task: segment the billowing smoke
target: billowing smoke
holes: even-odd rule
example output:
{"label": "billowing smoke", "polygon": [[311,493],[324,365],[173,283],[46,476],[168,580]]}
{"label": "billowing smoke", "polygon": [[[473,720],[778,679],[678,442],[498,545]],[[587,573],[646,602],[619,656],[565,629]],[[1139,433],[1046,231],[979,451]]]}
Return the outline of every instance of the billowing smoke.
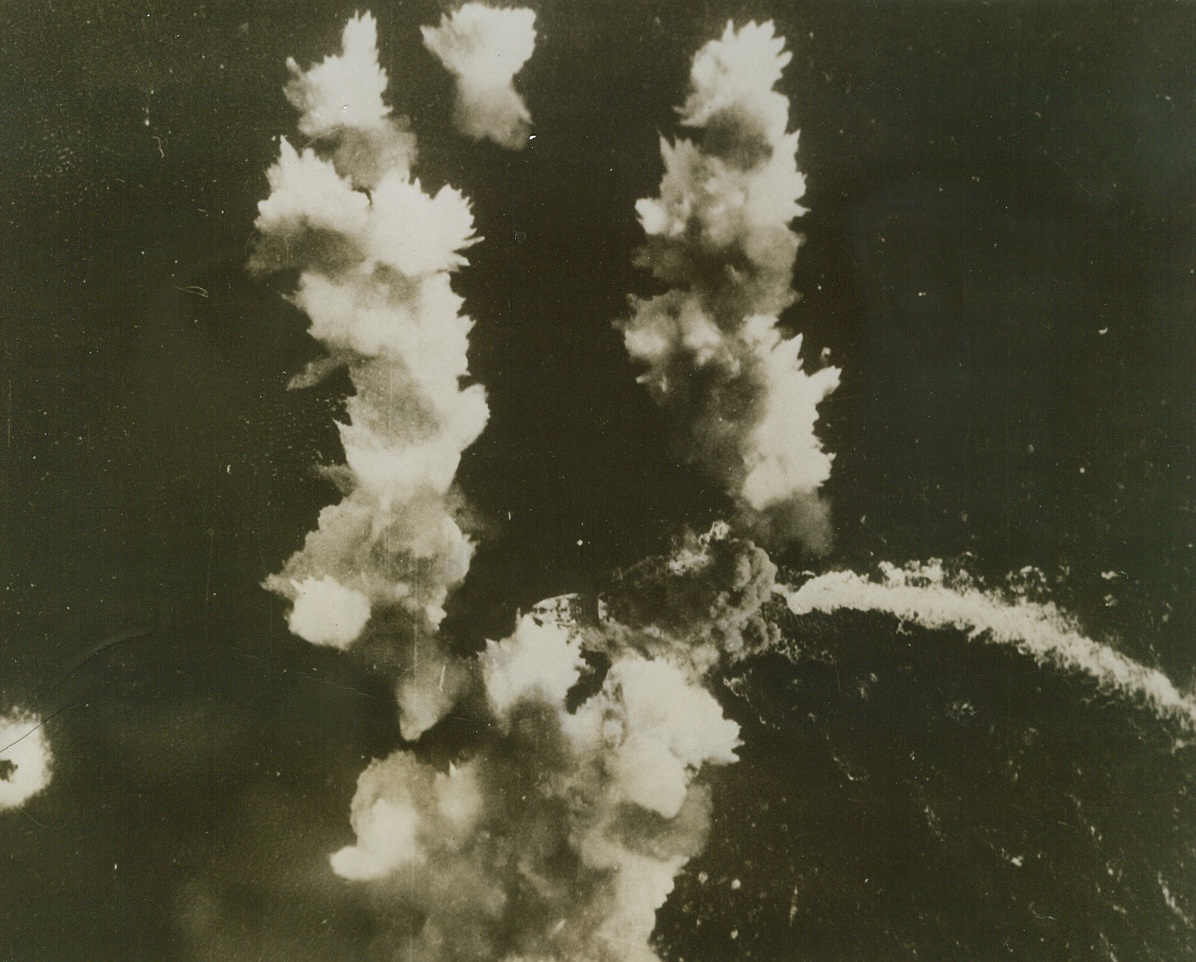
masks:
{"label": "billowing smoke", "polygon": [[[635,305],[622,330],[631,356],[648,367],[641,380],[676,419],[679,443],[726,486],[737,517],[617,574],[595,598],[552,598],[517,618],[511,633],[472,657],[452,656],[436,635],[448,594],[466,575],[473,547],[458,523],[454,479],[461,454],[487,423],[482,389],[465,387],[469,324],[448,281],[474,238],[469,205],[451,187],[429,196],[412,177],[414,138],[382,102],[387,77],[377,64],[374,21],[366,14],[348,23],[343,53],[305,71],[292,63],[287,95],[301,113],[299,129],[316,144],[299,152],[284,141],[259,218],[254,270],[299,269],[293,299],[330,355],[296,379],[306,385],[336,365],[347,367],[355,389],[341,433],[347,463],[328,472],[346,492],[269,586],[292,601],[291,630],[313,643],[361,650],[397,683],[401,733],[413,743],[365,767],[349,809],[353,840],[329,855],[328,875],[373,907],[366,957],[432,962],[658,962],[651,940],[657,914],[683,868],[704,846],[711,824],[710,768],[734,763],[741,733],[710,692],[710,681],[725,665],[782,644],[776,615],[855,607],[883,611],[931,627],[955,627],[1092,674],[1196,725],[1196,710],[1165,678],[1081,636],[1049,605],[1011,603],[944,578],[936,569],[887,570],[881,583],[846,573],[818,576],[794,591],[776,584],[777,568],[749,535],[825,547],[830,523],[818,492],[832,465],[814,432],[819,403],[837,386],[838,370],[803,371],[799,337],[783,337],[777,317],[795,299],[790,284],[799,238],[791,229],[804,188],[785,97],[772,89],[789,58],[770,24],[731,28],[696,54],[682,120],[701,140],[665,144],[661,196],[637,205],[648,240],[639,258],[670,290]],[[531,52],[533,14],[469,5],[424,34],[425,42],[460,79],[458,118],[470,133],[517,147],[528,115],[509,81]],[[440,730],[416,742],[451,711],[477,723],[472,732]]]}
{"label": "billowing smoke", "polygon": [[[292,601],[291,630],[312,643],[344,648],[371,631],[384,636],[397,674],[406,672],[399,694],[405,733],[414,737],[436,720],[452,695],[445,690],[446,660],[434,639],[448,593],[466,574],[474,547],[458,522],[454,478],[462,452],[486,425],[488,409],[481,386],[463,387],[471,323],[450,284],[450,272],[466,263],[460,252],[476,241],[466,198],[449,186],[429,195],[411,173],[416,141],[381,99],[388,80],[377,62],[375,21],[368,14],[351,19],[344,31],[342,52],[304,71],[291,60],[287,97],[300,112],[298,127],[316,145],[298,151],[283,138],[278,162],[268,171],[271,195],[259,205],[258,243],[249,267],[259,274],[290,267],[301,271],[291,301],[309,317],[311,333],[330,353],[292,383],[308,385],[334,366],[347,366],[354,388],[340,432],[347,463],[328,472],[346,493],[342,501],[323,510],[318,527],[268,586]],[[412,671],[410,661],[430,645],[422,672]]]}
{"label": "billowing smoke", "polygon": [[42,720],[35,715],[17,709],[0,718],[0,811],[18,807],[47,787],[51,781],[52,758],[49,746],[45,738]]}
{"label": "billowing smoke", "polygon": [[699,779],[704,766],[733,763],[740,733],[705,687],[706,676],[722,659],[774,641],[759,612],[772,596],[775,568],[760,549],[732,537],[724,524],[699,537],[687,537],[672,555],[647,561],[614,579],[593,607],[576,597],[551,599],[521,618],[511,636],[488,645],[475,664],[473,678],[490,720],[487,736],[444,772],[402,750],[370,766],[361,777],[351,811],[357,842],[332,856],[332,867],[342,877],[378,887],[408,924],[400,943],[413,959],[656,960],[649,941],[657,911],[671,891],[675,876],[704,845],[710,822],[710,797]]}
{"label": "billowing smoke", "polygon": [[492,8],[480,3],[466,3],[453,13],[444,15],[439,26],[422,28],[424,43],[456,80],[455,123],[461,132],[474,139],[488,139],[501,146],[517,150],[527,145],[532,118],[523,100],[513,87],[513,78],[533,53],[536,36],[534,11],[527,9]]}
{"label": "billowing smoke", "polygon": [[[424,960],[653,960],[651,930],[678,872],[703,846],[710,822],[710,793],[700,780],[705,767],[733,763],[740,732],[704,685],[719,657],[759,644],[766,634],[755,613],[772,595],[774,568],[760,550],[731,538],[726,525],[684,543],[672,557],[640,566],[613,582],[599,611],[582,612],[565,599],[543,604],[518,620],[511,635],[471,658],[450,657],[436,636],[447,594],[465,575],[472,547],[454,517],[454,477],[461,453],[485,426],[487,409],[480,387],[463,388],[469,327],[448,281],[473,237],[469,207],[450,187],[430,197],[411,176],[415,140],[381,101],[387,80],[377,63],[374,20],[365,14],[348,23],[343,53],[305,71],[292,63],[287,95],[301,113],[299,129],[317,145],[298,152],[284,140],[257,223],[260,239],[250,267],[260,273],[291,266],[300,270],[293,299],[330,355],[296,380],[306,385],[334,366],[346,365],[355,389],[341,433],[347,464],[328,472],[346,492],[268,586],[291,600],[290,629],[312,643],[360,649],[397,680],[402,735],[416,740],[454,705],[485,722],[479,735],[452,749],[413,746],[374,762],[361,774],[350,812],[356,841],[330,855],[330,868],[348,884],[366,887],[379,913],[377,952]],[[424,36],[461,77],[464,102],[493,115],[477,92],[499,90],[530,51],[531,13],[490,11],[470,5]],[[526,51],[502,60],[518,37],[528,38]]]}
{"label": "billowing smoke", "polygon": [[[373,887],[401,925],[385,935],[412,960],[560,960],[570,962],[647,962],[658,959],[649,942],[658,909],[672,890],[675,876],[704,845],[710,822],[710,797],[699,778],[705,766],[734,763],[739,731],[706,688],[703,667],[715,663],[720,648],[740,646],[744,621],[728,614],[737,603],[753,611],[762,594],[752,586],[772,582],[768,566],[754,579],[750,545],[727,540],[725,529],[717,529],[631,579],[614,584],[597,612],[576,599],[553,599],[521,618],[509,638],[489,643],[473,666],[473,681],[489,721],[487,734],[444,771],[404,750],[372,764],[361,776],[351,809],[356,842],[332,855],[332,868],[344,878]],[[657,616],[648,614],[653,599],[665,602]],[[709,657],[692,657],[706,645]]]}
{"label": "billowing smoke", "polygon": [[901,567],[882,563],[878,579],[870,579],[849,571],[830,572],[813,578],[796,589],[777,588],[794,614],[848,610],[881,612],[929,629],[951,628],[988,643],[1010,646],[1041,664],[1086,674],[1101,685],[1124,696],[1144,701],[1156,715],[1176,721],[1191,734],[1196,734],[1196,698],[1181,693],[1163,673],[1139,663],[1108,646],[1084,636],[1074,622],[1054,605],[1016,595],[1007,599],[962,575],[949,575],[939,562]]}
{"label": "billowing smoke", "polygon": [[829,515],[817,492],[830,473],[831,460],[814,432],[819,403],[838,385],[839,370],[829,367],[807,374],[800,359],[801,336],[786,337],[778,327],[778,314],[796,299],[790,283],[800,238],[789,225],[803,210],[804,180],[796,165],[797,132],[788,132],[788,99],[773,89],[790,57],[770,23],[750,23],[738,31],[729,23],[722,37],[702,47],[693,60],[690,95],[679,112],[682,124],[700,133],[698,141],[661,142],[665,170],[659,197],[641,200],[636,207],[648,240],[637,260],[670,289],[650,299],[633,298],[633,316],[620,323],[629,355],[648,366],[640,379],[675,419],[677,448],[713,475],[736,501],[738,528],[779,543],[794,539],[817,551],[829,543]]}
{"label": "billowing smoke", "polygon": [[[635,635],[619,637],[617,643],[624,646],[650,645],[649,652],[687,659],[701,671],[713,669],[722,659],[739,659],[770,647],[779,640],[778,630],[764,608],[774,598],[777,569],[765,551],[749,541],[733,537],[727,523],[717,522],[701,537],[688,532],[677,549],[669,556],[649,558],[617,574],[603,596],[604,611],[609,612],[607,635],[618,625],[649,625],[639,638]],[[602,647],[597,639],[591,644]]]}

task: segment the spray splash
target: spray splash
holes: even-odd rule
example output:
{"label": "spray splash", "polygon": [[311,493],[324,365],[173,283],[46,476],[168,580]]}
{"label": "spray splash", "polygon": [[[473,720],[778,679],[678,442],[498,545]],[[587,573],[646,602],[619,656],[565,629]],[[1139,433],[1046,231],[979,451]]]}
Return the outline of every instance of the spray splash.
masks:
{"label": "spray splash", "polygon": [[529,9],[495,9],[479,3],[466,3],[450,15],[444,15],[439,26],[422,28],[424,45],[454,77],[456,82],[455,122],[459,131],[474,139],[488,139],[505,148],[519,151],[527,145],[532,118],[523,100],[512,85],[513,78],[533,53],[536,37],[534,12]]}
{"label": "spray splash", "polygon": [[444,772],[402,750],[372,764],[361,776],[351,810],[356,843],[332,855],[332,868],[342,877],[376,887],[396,914],[414,921],[393,942],[418,959],[539,959],[649,962],[658,958],[649,943],[657,911],[673,888],[674,877],[704,845],[710,818],[709,792],[698,781],[705,766],[733,763],[739,734],[688,663],[621,648],[610,660],[595,692],[575,705],[579,681],[596,682],[586,637],[636,633],[632,627],[581,623],[546,607],[521,619],[508,639],[489,643],[477,662],[476,682],[487,709],[489,735]]}
{"label": "spray splash", "polygon": [[828,367],[809,375],[799,359],[801,336],[786,338],[778,328],[778,314],[796,299],[790,285],[800,238],[788,225],[803,211],[804,178],[796,166],[797,132],[787,133],[789,102],[773,88],[790,58],[771,24],[749,24],[737,31],[729,23],[722,37],[702,47],[693,60],[690,95],[679,113],[682,125],[701,131],[701,141],[661,142],[665,169],[659,198],[641,200],[636,207],[648,240],[637,261],[671,289],[650,299],[632,298],[633,316],[620,323],[629,355],[648,366],[640,380],[675,419],[677,447],[717,478],[736,503],[738,527],[778,543],[796,539],[815,551],[825,549],[830,538],[829,518],[817,492],[830,473],[831,461],[814,432],[819,403],[838,386],[839,370]]}
{"label": "spray splash", "polygon": [[0,716],[0,811],[17,808],[46,788],[51,781],[52,756],[45,738],[42,719],[17,708],[6,716]]}
{"label": "spray splash", "polygon": [[[803,371],[799,338],[780,334],[778,315],[794,300],[790,276],[800,240],[790,227],[804,189],[785,97],[772,89],[789,58],[770,24],[732,28],[696,54],[681,122],[701,133],[701,143],[665,144],[662,194],[637,206],[648,239],[639,261],[671,290],[640,301],[622,327],[629,354],[648,366],[641,380],[677,420],[679,443],[726,486],[738,512],[734,520],[619,574],[593,608],[564,598],[542,603],[475,659],[452,658],[435,638],[446,597],[468,568],[472,547],[455,519],[453,481],[460,455],[487,421],[481,389],[462,389],[469,327],[448,281],[474,237],[468,206],[451,188],[429,197],[411,177],[415,140],[385,105],[370,16],[349,22],[342,54],[304,72],[294,65],[287,93],[319,148],[297,152],[284,141],[261,212],[254,270],[301,269],[295,300],[330,353],[295,382],[309,384],[333,366],[347,366],[356,389],[342,433],[347,465],[329,472],[347,491],[269,587],[292,600],[291,629],[314,644],[366,648],[399,683],[402,734],[414,740],[456,707],[482,722],[472,741],[447,752],[420,744],[374,761],[361,773],[349,814],[355,840],[330,855],[331,871],[369,896],[378,918],[370,954],[437,960],[652,962],[655,919],[684,867],[704,846],[712,820],[707,770],[735,762],[740,732],[708,690],[715,672],[784,643],[770,607],[782,595],[795,613],[853,607],[884,611],[930,627],[957,626],[1144,696],[1159,713],[1194,721],[1192,706],[1164,677],[1078,635],[1050,606],[1012,604],[935,579],[933,571],[887,571],[883,584],[846,574],[821,576],[794,590],[776,586],[776,565],[738,531],[825,548],[830,525],[818,492],[832,465],[814,433],[818,405],[837,385],[838,370]],[[472,3],[424,34],[426,44],[459,79],[458,119],[467,133],[518,147],[529,117],[509,81],[531,52],[533,19],[529,11],[491,11]]]}
{"label": "spray splash", "polygon": [[430,672],[409,672],[406,655],[397,659],[404,733],[413,738],[436,720],[448,701],[442,682],[445,656],[434,639],[449,591],[465,577],[474,548],[458,523],[453,482],[462,451],[480,435],[489,415],[482,387],[463,387],[471,319],[460,314],[462,302],[450,286],[450,273],[466,263],[460,252],[476,241],[468,202],[449,186],[430,196],[411,175],[416,141],[382,101],[387,79],[377,62],[375,21],[368,14],[351,19],[344,31],[343,52],[303,72],[292,59],[287,96],[300,112],[299,129],[319,145],[299,152],[283,139],[279,161],[269,171],[271,195],[259,205],[258,244],[249,267],[258,275],[290,266],[301,270],[291,301],[309,317],[312,334],[331,354],[294,380],[293,387],[312,383],[334,366],[347,366],[356,392],[347,402],[348,422],[339,426],[347,464],[328,472],[345,491],[344,500],[322,511],[318,528],[267,586],[292,601],[291,631],[313,643],[346,648],[370,631],[412,638],[413,646],[430,645],[442,662]]}
{"label": "spray splash", "polygon": [[[772,579],[767,558],[743,567],[730,558],[724,529],[688,543],[664,569],[701,600],[665,606],[651,625],[642,606],[614,604],[626,620],[582,622],[546,607],[519,620],[513,633],[472,660],[451,658],[435,638],[448,591],[464,577],[472,548],[452,516],[453,480],[461,452],[480,433],[488,415],[480,387],[462,390],[469,326],[449,285],[449,272],[465,263],[459,252],[474,241],[468,208],[460,195],[448,188],[430,198],[410,176],[415,141],[381,101],[387,79],[377,64],[374,21],[367,14],[348,23],[343,53],[303,72],[292,61],[288,96],[301,112],[299,129],[321,143],[300,153],[284,141],[257,224],[261,240],[250,267],[259,273],[290,266],[301,269],[293,299],[331,355],[298,379],[306,385],[334,365],[347,365],[355,389],[341,433],[347,464],[330,472],[347,493],[268,586],[292,600],[291,630],[315,644],[364,647],[397,675],[402,735],[415,740],[458,702],[471,704],[488,722],[478,744],[463,747],[446,771],[406,749],[371,764],[360,776],[350,815],[356,841],[330,856],[335,874],[375,890],[388,922],[378,941],[419,958],[650,960],[655,916],[683,865],[702,847],[709,824],[709,794],[698,780],[705,766],[733,763],[739,734],[703,683],[722,651],[742,647],[751,617],[731,612],[739,599],[768,596],[751,586],[758,571]],[[481,37],[490,21],[530,31],[530,12],[503,13],[470,6],[424,38],[457,71],[463,62],[450,56],[464,24]],[[463,93],[477,94],[463,72]],[[726,580],[716,591],[699,582]]]}

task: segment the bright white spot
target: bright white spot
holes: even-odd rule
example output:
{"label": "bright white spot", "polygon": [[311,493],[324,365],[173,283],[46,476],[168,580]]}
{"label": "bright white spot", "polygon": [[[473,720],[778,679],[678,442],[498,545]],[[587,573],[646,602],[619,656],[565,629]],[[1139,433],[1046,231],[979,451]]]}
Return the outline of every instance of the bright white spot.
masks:
{"label": "bright white spot", "polygon": [[370,616],[370,601],[360,592],[342,585],[330,575],[318,579],[310,578],[293,584],[296,594],[292,611],[289,617],[289,626],[292,632],[310,643],[345,649],[358,637]]}
{"label": "bright white spot", "polygon": [[526,698],[535,697],[555,704],[563,701],[568,690],[578,681],[583,663],[578,640],[571,638],[566,628],[553,624],[541,624],[531,615],[525,615],[520,621],[513,635],[500,642],[488,642],[487,648],[480,656],[484,681],[489,702],[498,717],[504,719],[516,703]]}
{"label": "bright white spot", "polygon": [[5,717],[0,717],[0,811],[17,807],[47,787],[51,777],[51,753],[44,736],[41,718],[18,709]]}
{"label": "bright white spot", "polygon": [[353,812],[352,823],[358,837],[357,845],[344,847],[330,857],[332,869],[339,875],[350,880],[366,880],[384,877],[399,865],[420,862],[424,856],[416,837],[419,819],[416,811],[407,799],[393,800],[378,797],[366,810]]}

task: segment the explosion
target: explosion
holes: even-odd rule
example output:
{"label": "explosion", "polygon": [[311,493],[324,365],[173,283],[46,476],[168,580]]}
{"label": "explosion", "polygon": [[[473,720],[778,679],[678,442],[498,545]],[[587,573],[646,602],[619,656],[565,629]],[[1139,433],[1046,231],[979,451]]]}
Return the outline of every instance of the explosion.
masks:
{"label": "explosion", "polygon": [[494,9],[478,3],[466,3],[450,15],[446,14],[437,28],[423,27],[422,34],[426,47],[456,79],[455,122],[459,131],[473,139],[488,139],[505,148],[519,150],[527,144],[531,123],[531,116],[524,102],[513,86],[513,78],[533,53],[536,38],[534,12],[528,9]]}
{"label": "explosion", "polygon": [[678,449],[700,465],[724,486],[737,508],[736,526],[776,543],[797,540],[814,551],[825,550],[830,540],[829,514],[817,491],[830,475],[831,461],[814,432],[819,403],[838,385],[839,371],[829,366],[809,375],[800,361],[801,336],[785,337],[778,328],[778,314],[797,298],[789,285],[800,239],[789,225],[803,210],[799,203],[806,187],[796,162],[798,133],[788,133],[788,100],[773,89],[790,57],[770,24],[750,24],[738,31],[729,23],[721,38],[704,46],[693,59],[690,95],[679,113],[682,124],[701,133],[701,141],[662,142],[665,172],[658,198],[640,200],[636,208],[648,240],[637,261],[671,289],[650,299],[632,298],[633,315],[620,324],[630,357],[648,366],[639,379],[673,416]]}
{"label": "explosion", "polygon": [[[777,608],[786,602],[791,617],[860,606],[933,627],[953,625],[1141,695],[1162,713],[1196,718],[1191,704],[1162,677],[1084,637],[1050,608],[1013,604],[913,569],[870,583],[850,573],[822,574],[794,590],[777,582],[778,567],[750,537],[822,552],[830,543],[829,513],[819,493],[832,465],[815,432],[819,403],[838,386],[838,369],[804,370],[800,335],[784,335],[779,316],[796,298],[790,282],[801,238],[791,229],[804,191],[786,97],[774,89],[790,56],[770,23],[728,27],[695,55],[679,122],[699,138],[662,143],[664,172],[659,195],[636,205],[646,241],[636,261],[668,289],[650,298],[633,298],[631,316],[618,322],[629,356],[646,367],[639,379],[673,420],[678,447],[726,489],[734,514],[702,535],[681,534],[673,551],[618,573],[596,599],[552,598],[517,619],[512,633],[471,656],[452,651],[438,633],[446,600],[467,574],[474,544],[460,522],[463,499],[454,482],[462,453],[486,427],[484,389],[467,385],[469,320],[450,282],[476,238],[468,200],[449,186],[430,196],[415,177],[416,138],[383,100],[388,78],[378,64],[374,19],[367,13],[348,22],[341,53],[303,71],[292,60],[286,93],[314,145],[297,151],[284,138],[259,215],[253,272],[298,269],[293,301],[329,354],[292,381],[305,387],[336,367],[346,367],[354,387],[340,431],[346,464],[326,470],[344,493],[268,587],[291,601],[291,631],[312,643],[358,652],[394,683],[405,746],[368,764],[359,777],[349,815],[355,841],[330,854],[329,867],[345,884],[365,889],[379,918],[370,951],[415,960],[653,962],[655,917],[685,866],[704,847],[713,818],[709,768],[735,763],[742,733],[711,692],[712,682],[757,653],[782,650]],[[532,117],[510,82],[535,47],[534,14],[470,3],[423,32],[424,44],[457,79],[456,122],[462,133],[515,149],[525,144]],[[430,750],[424,738],[456,707],[482,722],[464,744]]]}
{"label": "explosion", "polygon": [[0,811],[19,807],[46,788],[51,780],[52,758],[43,730],[43,721],[39,718],[18,709],[5,716],[0,716]]}
{"label": "explosion", "polygon": [[[775,570],[751,545],[730,544],[727,526],[689,542],[667,566],[676,596],[703,595],[705,603],[665,604],[658,613],[633,601],[635,578],[613,594],[611,608],[625,619],[601,618],[585,623],[550,607],[522,617],[509,637],[489,644],[475,660],[453,656],[437,635],[447,595],[465,576],[473,546],[456,520],[454,478],[462,451],[482,432],[488,414],[481,387],[459,387],[466,374],[469,322],[451,288],[449,273],[465,265],[460,252],[476,241],[465,197],[448,187],[429,197],[412,176],[415,139],[382,100],[387,78],[377,64],[374,21],[368,14],[349,21],[341,53],[303,72],[292,60],[287,96],[300,113],[299,129],[320,143],[299,153],[284,139],[258,219],[259,242],[250,266],[258,275],[290,266],[300,272],[293,300],[330,354],[294,382],[305,386],[334,366],[347,366],[354,388],[341,432],[346,464],[328,471],[345,492],[344,500],[322,512],[318,528],[267,586],[291,600],[290,630],[314,644],[367,649],[394,673],[403,737],[418,740],[460,699],[483,704],[490,730],[443,771],[407,747],[369,765],[360,777],[350,816],[357,842],[331,855],[331,870],[352,883],[374,886],[409,925],[402,934],[411,959],[655,959],[649,936],[676,874],[704,843],[710,816],[709,794],[699,781],[705,766],[733,763],[740,733],[703,683],[724,652],[742,649],[752,606],[743,603],[758,568],[769,579]],[[526,109],[509,88],[509,79],[530,53],[531,14],[468,6],[425,35],[425,42],[459,78],[458,118],[475,135],[474,113],[527,123]],[[500,49],[485,55],[491,26],[499,27]],[[519,51],[501,62],[513,36]],[[751,556],[745,567],[728,556]]]}
{"label": "explosion", "polygon": [[[268,586],[292,601],[291,631],[309,641],[346,649],[381,620],[383,633],[403,630],[415,644],[394,652],[404,734],[414,738],[433,724],[451,701],[444,684],[448,657],[435,638],[447,594],[467,573],[474,546],[457,519],[454,478],[462,451],[479,436],[489,416],[482,386],[459,386],[468,371],[468,335],[472,325],[451,285],[451,272],[466,264],[461,252],[477,241],[467,200],[449,186],[430,196],[412,175],[416,139],[381,100],[388,79],[377,63],[375,20],[367,14],[353,18],[344,30],[343,52],[303,72],[292,60],[287,97],[300,112],[299,129],[320,144],[298,152],[283,138],[279,161],[269,170],[270,196],[260,204],[257,247],[249,266],[257,275],[287,267],[300,270],[292,302],[310,318],[311,333],[330,353],[292,383],[307,386],[332,367],[346,366],[356,390],[347,402],[348,422],[339,426],[346,464],[328,471],[345,492],[345,499],[323,510],[318,527]],[[425,673],[412,672],[409,650],[429,647]]]}

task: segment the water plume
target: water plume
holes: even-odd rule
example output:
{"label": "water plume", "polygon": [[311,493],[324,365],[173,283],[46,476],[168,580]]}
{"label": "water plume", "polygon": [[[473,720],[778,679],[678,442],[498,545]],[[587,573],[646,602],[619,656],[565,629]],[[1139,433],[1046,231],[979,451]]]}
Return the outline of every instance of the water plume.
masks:
{"label": "water plume", "polygon": [[[250,265],[258,274],[287,267],[299,269],[292,299],[330,355],[297,379],[308,384],[336,365],[346,365],[354,386],[341,432],[346,464],[327,471],[346,495],[321,513],[319,526],[267,586],[291,600],[290,628],[312,643],[357,650],[396,682],[401,734],[411,742],[436,725],[453,706],[483,722],[477,734],[450,749],[412,745],[371,763],[360,776],[349,813],[354,840],[330,855],[331,872],[368,892],[380,918],[372,951],[428,961],[473,959],[644,962],[658,958],[649,944],[656,916],[683,865],[703,848],[710,821],[710,795],[701,778],[706,767],[734,763],[740,735],[705,684],[723,653],[740,650],[760,633],[753,613],[770,594],[775,567],[724,526],[685,541],[672,557],[624,574],[607,591],[606,613],[583,617],[567,602],[542,604],[474,658],[453,657],[436,637],[446,596],[468,570],[472,546],[456,521],[454,478],[461,453],[486,423],[487,409],[480,387],[463,388],[470,323],[448,281],[474,237],[467,204],[451,187],[429,197],[412,177],[415,140],[382,102],[386,81],[376,59],[373,19],[365,14],[348,23],[342,53],[304,72],[292,62],[287,95],[301,113],[299,128],[317,144],[300,151],[283,141],[257,221],[259,241]],[[486,11],[471,4],[427,36],[431,46],[451,51],[465,24],[485,35],[490,22],[531,26],[531,13]]]}
{"label": "water plume", "polygon": [[414,737],[436,719],[445,702],[444,667],[419,673],[398,653],[422,646],[446,662],[435,636],[449,591],[465,577],[474,548],[459,522],[454,478],[461,454],[485,427],[489,412],[481,386],[461,386],[468,373],[468,335],[472,325],[450,283],[450,273],[466,263],[461,252],[476,241],[468,201],[451,186],[429,195],[412,175],[416,139],[382,100],[388,78],[377,62],[375,21],[368,13],[353,18],[344,29],[342,52],[304,71],[291,59],[287,97],[300,113],[298,128],[315,144],[300,151],[282,138],[279,159],[268,173],[271,194],[259,204],[258,238],[249,268],[259,275],[285,268],[299,270],[291,300],[309,319],[311,333],[330,353],[296,377],[291,386],[310,385],[337,365],[347,367],[354,388],[340,432],[346,463],[327,472],[345,492],[343,500],[324,509],[304,545],[266,585],[291,601],[290,630],[312,643],[346,648],[371,632],[384,634],[399,688],[405,733]]}
{"label": "water plume", "polygon": [[[345,492],[269,586],[292,601],[290,627],[309,642],[357,651],[395,682],[404,746],[370,762],[357,780],[344,839],[332,846],[323,878],[358,896],[372,917],[359,934],[365,957],[448,962],[659,962],[651,941],[658,913],[685,867],[705,846],[712,822],[711,769],[736,762],[741,733],[710,690],[729,665],[785,645],[776,615],[853,608],[884,612],[930,628],[956,627],[1132,693],[1196,730],[1196,707],[1165,678],[1082,636],[1053,606],[1001,598],[929,568],[886,569],[880,582],[846,572],[817,576],[794,590],[777,584],[777,567],[751,537],[824,549],[829,539],[829,516],[819,494],[832,465],[815,432],[819,404],[838,385],[837,369],[803,370],[800,338],[783,335],[778,317],[793,302],[792,271],[801,238],[791,229],[804,190],[786,98],[774,88],[789,57],[771,24],[732,27],[696,54],[680,121],[699,137],[662,145],[665,170],[659,195],[636,206],[647,238],[638,260],[667,290],[634,303],[621,326],[627,349],[646,369],[641,380],[676,422],[678,444],[724,485],[736,509],[731,521],[682,538],[673,551],[617,572],[594,598],[562,597],[539,603],[474,657],[452,654],[437,637],[446,598],[468,570],[473,546],[460,526],[454,480],[461,454],[487,423],[482,389],[466,386],[469,324],[449,281],[475,239],[468,203],[451,187],[429,196],[413,178],[415,138],[386,106],[371,17],[365,14],[346,27],[343,53],[305,71],[292,64],[288,94],[313,145],[299,151],[283,141],[259,215],[254,271],[299,270],[292,299],[330,355],[296,379],[302,385],[345,365],[355,386],[341,431],[346,463],[327,472]],[[533,15],[469,4],[424,33],[425,43],[459,79],[458,120],[470,134],[518,147],[529,118],[509,80],[531,52]],[[466,721],[433,730],[451,711]]]}
{"label": "water plume", "polygon": [[[674,875],[704,842],[708,818],[707,794],[689,784],[701,764],[732,761],[738,728],[723,719],[711,696],[684,683],[676,669],[662,662],[625,661],[584,711],[572,715],[541,691],[528,691],[498,719],[505,730],[497,743],[445,774],[398,752],[363,773],[352,810],[357,843],[334,854],[332,867],[345,878],[375,882],[397,910],[417,917],[412,936],[416,958],[655,959],[647,945],[656,911],[671,889]],[[506,644],[519,645],[532,628],[523,623]],[[667,677],[673,684],[659,692],[649,686]]]}
{"label": "water plume", "polygon": [[851,571],[836,571],[814,577],[795,589],[777,587],[793,614],[847,610],[880,612],[929,629],[955,628],[975,640],[1014,648],[1040,665],[1085,674],[1107,689],[1146,703],[1157,716],[1177,722],[1191,735],[1196,734],[1196,699],[1180,692],[1165,674],[1139,663],[1108,646],[1084,636],[1075,623],[1054,604],[1035,601],[1017,594],[1008,600],[963,575],[949,575],[939,562],[901,566],[882,563],[878,578],[868,578]]}
{"label": "water plume", "polygon": [[513,78],[533,53],[536,37],[534,12],[526,8],[492,8],[480,3],[466,3],[451,14],[444,15],[439,26],[422,28],[424,45],[456,79],[454,119],[459,131],[473,139],[489,139],[500,146],[515,150],[525,147],[529,139],[531,116],[522,98],[513,88]]}
{"label": "water plume", "polygon": [[19,709],[15,709],[5,716],[0,716],[0,811],[17,808],[49,786],[52,773],[52,755],[44,733],[42,718]]}
{"label": "water plume", "polygon": [[[702,539],[691,539],[655,570],[691,572],[671,610],[650,621],[619,591],[645,593],[646,576],[613,585],[597,612],[576,598],[552,599],[520,618],[512,634],[487,646],[472,666],[471,685],[487,719],[486,734],[444,770],[404,749],[371,764],[360,778],[350,816],[357,841],[332,855],[332,869],[347,880],[374,887],[396,917],[407,920],[384,936],[416,960],[468,959],[645,962],[658,959],[650,944],[656,913],[672,890],[675,876],[704,845],[710,822],[710,793],[700,780],[704,768],[735,762],[740,733],[705,686],[710,660],[686,657],[686,643],[717,645],[711,637],[688,639],[678,633],[709,604],[745,595],[741,567],[718,562],[726,540],[718,530]],[[709,583],[701,591],[699,570]]]}
{"label": "water plume", "polygon": [[796,540],[812,550],[824,550],[830,539],[828,512],[817,492],[830,473],[832,456],[824,451],[815,432],[819,403],[838,386],[839,371],[829,366],[808,374],[800,360],[801,336],[786,337],[779,328],[778,315],[797,298],[790,285],[800,239],[789,224],[803,212],[804,179],[796,164],[798,133],[787,132],[789,100],[774,88],[790,58],[771,23],[750,23],[738,30],[729,23],[721,38],[706,44],[693,58],[690,93],[679,114],[682,125],[699,132],[699,140],[661,141],[665,171],[658,197],[640,200],[636,208],[647,239],[636,261],[670,289],[651,298],[632,298],[632,316],[619,323],[629,355],[647,367],[639,379],[674,419],[677,448],[716,478],[736,503],[736,527],[776,543]]}

